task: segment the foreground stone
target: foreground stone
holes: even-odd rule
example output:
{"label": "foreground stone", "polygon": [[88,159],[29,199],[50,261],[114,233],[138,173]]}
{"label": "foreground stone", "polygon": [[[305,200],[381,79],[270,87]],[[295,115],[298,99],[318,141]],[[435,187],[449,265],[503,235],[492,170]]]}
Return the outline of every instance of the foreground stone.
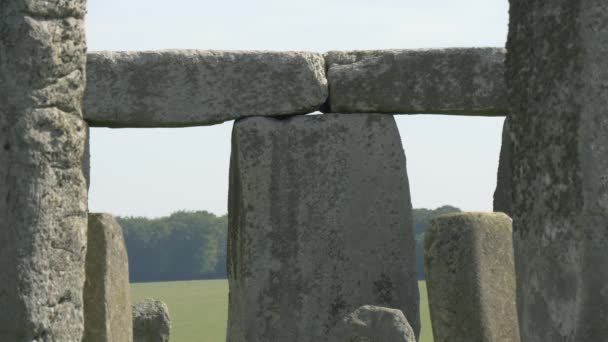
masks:
{"label": "foreground stone", "polygon": [[504,115],[508,112],[506,87],[504,79],[504,70],[505,50],[500,48],[458,48],[454,49],[361,51],[341,52],[330,52],[325,55],[327,67],[330,93],[329,111],[336,112],[422,113],[468,114],[473,115]]}
{"label": "foreground stone", "polygon": [[416,342],[415,334],[401,310],[375,306],[366,305],[359,308],[349,315],[345,317],[338,327],[330,340],[332,341],[361,342],[369,341],[388,342]]}
{"label": "foreground stone", "polygon": [[132,314],[133,312],[133,342],[168,342],[170,335],[171,325],[168,308],[163,302],[156,300],[148,299],[140,303],[133,305]]}
{"label": "foreground stone", "polygon": [[608,78],[608,8],[603,0],[575,0],[537,1],[511,0],[511,11],[507,71],[512,111],[510,126],[513,143],[513,193],[514,241],[518,288],[518,307],[522,340],[526,342],[605,341],[608,334],[608,151],[608,90],[606,86]]}
{"label": "foreground stone", "polygon": [[512,160],[513,148],[510,136],[509,121],[508,117],[504,120],[502,135],[502,140],[497,177],[497,183],[493,198],[493,212],[503,212],[510,216],[512,215],[512,179]]}
{"label": "foreground stone", "polygon": [[83,94],[85,57],[84,25],[85,1],[74,0],[56,1],[28,0],[0,0],[0,275],[0,341],[81,341],[83,332],[83,293],[87,219],[87,192],[82,170],[82,161],[85,137],[85,125],[81,115],[81,98]]}
{"label": "foreground stone", "polygon": [[416,279],[410,196],[403,148],[394,119],[390,115],[330,114],[326,115],[300,116],[282,120],[270,118],[248,118],[234,123],[230,178],[229,215],[229,284],[230,288],[228,342],[280,341],[326,341],[343,317],[363,305],[370,304],[401,309],[415,331],[419,331],[418,291]]}
{"label": "foreground stone", "polygon": [[121,227],[110,214],[96,214],[90,213],[88,217],[88,244],[86,260],[86,279],[84,293],[84,307],[85,329],[83,342],[104,342],[121,341],[128,342],[132,341],[133,331],[129,277],[128,258]]}
{"label": "foreground stone", "polygon": [[519,341],[519,334],[516,309],[515,278],[512,244],[511,219],[503,213],[458,213],[445,215],[435,218],[425,236],[425,261],[426,279],[434,338],[435,342],[481,342],[494,341],[515,342]]}
{"label": "foreground stone", "polygon": [[93,126],[122,127],[162,127],[208,125],[252,115],[280,115],[310,113],[320,108],[327,100],[327,84],[323,57],[319,54],[304,52],[236,52],[181,50],[147,52],[98,52],[89,54],[87,64],[87,89],[84,103],[85,119]]}

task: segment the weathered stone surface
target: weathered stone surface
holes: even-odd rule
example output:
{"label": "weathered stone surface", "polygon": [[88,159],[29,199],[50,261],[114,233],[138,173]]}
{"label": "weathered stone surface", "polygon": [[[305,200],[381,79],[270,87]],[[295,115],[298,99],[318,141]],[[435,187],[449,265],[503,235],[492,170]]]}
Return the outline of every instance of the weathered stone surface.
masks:
{"label": "weathered stone surface", "polygon": [[427,285],[434,338],[435,342],[515,342],[519,341],[519,334],[516,308],[515,277],[512,242],[511,219],[503,213],[458,213],[444,215],[434,219],[425,237],[425,265]]}
{"label": "weathered stone surface", "polygon": [[85,46],[83,21],[85,1],[75,0],[50,1],[32,0],[0,0],[0,275],[0,341],[80,341],[83,333],[83,315],[82,292],[84,282],[87,220],[87,193],[82,171],[82,160],[85,138],[85,124],[81,117],[81,102],[84,86]]}
{"label": "weathered stone surface", "polygon": [[252,115],[280,115],[310,113],[322,106],[327,98],[327,82],[325,77],[324,60],[320,54],[304,52],[240,52],[177,50],[147,52],[98,52],[89,54],[87,64],[87,85],[84,107],[85,119],[93,126],[124,127],[151,127],[208,125]]}
{"label": "weathered stone surface", "polygon": [[133,342],[169,342],[171,325],[168,308],[163,302],[156,300],[149,299],[133,305]]}
{"label": "weathered stone surface", "polygon": [[497,183],[493,199],[493,212],[503,212],[510,216],[512,215],[512,168],[511,160],[512,156],[512,145],[510,136],[509,119],[510,118],[506,117],[503,125],[501,150],[500,153],[498,170],[497,175]]}
{"label": "weathered stone surface", "polygon": [[359,308],[349,315],[345,317],[336,330],[330,340],[338,342],[370,342],[374,341],[383,342],[416,342],[416,337],[409,323],[401,310],[375,306],[366,305]]}
{"label": "weathered stone surface", "polygon": [[109,342],[118,341],[131,342],[133,337],[131,303],[129,278],[128,257],[121,227],[111,215],[89,213],[88,218],[88,239],[86,261],[86,278],[84,292],[84,307],[85,329],[83,342]]}
{"label": "weathered stone surface", "polygon": [[556,341],[605,341],[608,334],[608,160],[608,57],[608,8],[603,0],[559,0],[546,2],[511,0],[511,17],[508,43],[507,74],[512,113],[509,123],[513,142],[513,195],[514,241],[518,288],[518,307],[522,340],[527,342]]}
{"label": "weathered stone surface", "polygon": [[330,92],[329,101],[329,110],[333,112],[420,113],[468,114],[473,115],[504,115],[508,112],[506,87],[504,79],[504,70],[505,50],[500,48],[455,48],[451,49],[357,51],[347,52],[330,52],[325,55]]}
{"label": "weathered stone surface", "polygon": [[330,114],[326,115],[298,116],[282,120],[271,118],[248,118],[236,122],[233,131],[229,200],[229,282],[230,288],[228,342],[281,341],[329,341],[328,336],[344,316],[361,306],[368,304],[402,309],[415,331],[419,331],[419,313],[410,199],[404,152],[394,118],[388,115],[349,114]]}

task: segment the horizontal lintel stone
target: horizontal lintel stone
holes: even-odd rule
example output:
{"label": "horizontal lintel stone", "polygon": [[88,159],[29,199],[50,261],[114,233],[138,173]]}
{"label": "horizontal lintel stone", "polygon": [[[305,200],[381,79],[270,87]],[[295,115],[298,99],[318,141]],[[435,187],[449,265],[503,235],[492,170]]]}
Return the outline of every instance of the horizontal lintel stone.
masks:
{"label": "horizontal lintel stone", "polygon": [[317,53],[305,52],[267,52],[244,51],[238,52],[186,50],[164,50],[141,52],[96,52],[87,54],[87,86],[84,102],[84,116],[90,126],[105,127],[177,127],[210,125],[247,116],[266,116],[303,114],[316,111],[326,102],[328,93],[323,55]]}
{"label": "horizontal lintel stone", "polygon": [[447,49],[354,51],[347,52],[335,51],[325,54],[330,95],[328,111],[334,112],[414,114],[414,113],[475,115],[490,116],[506,115],[508,111],[505,75],[505,48],[451,48]]}

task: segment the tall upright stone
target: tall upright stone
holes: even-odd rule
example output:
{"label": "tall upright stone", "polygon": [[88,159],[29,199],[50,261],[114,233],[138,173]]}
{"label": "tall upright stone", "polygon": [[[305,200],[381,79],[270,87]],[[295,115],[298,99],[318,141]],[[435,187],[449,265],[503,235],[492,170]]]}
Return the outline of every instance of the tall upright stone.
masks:
{"label": "tall upright stone", "polygon": [[85,0],[46,1],[40,0],[1,0],[0,5],[0,275],[0,341],[80,341],[83,333],[83,311],[82,294],[84,281],[87,219],[87,192],[82,166],[85,137],[85,125],[82,119],[81,107],[84,85],[85,53],[84,24]]}
{"label": "tall upright stone", "polygon": [[130,342],[133,338],[133,325],[129,278],[128,257],[121,227],[112,215],[90,213],[88,217],[88,243],[86,261],[86,277],[84,293],[84,307],[85,329],[83,342],[110,342],[117,341]]}
{"label": "tall upright stone", "polygon": [[608,7],[605,0],[566,0],[544,1],[511,0],[511,16],[508,42],[507,79],[510,95],[511,118],[510,125],[513,147],[513,195],[514,241],[518,288],[518,305],[522,342],[557,341],[605,341],[608,333],[608,147]]}
{"label": "tall upright stone", "polygon": [[503,213],[457,213],[440,216],[434,219],[425,237],[425,268],[434,339],[437,342],[516,342],[520,341],[516,308],[515,277],[513,254],[511,219]]}
{"label": "tall upright stone", "polygon": [[283,341],[329,341],[328,337],[343,317],[363,305],[374,305],[400,309],[418,334],[420,327],[411,208],[405,157],[395,121],[391,115],[347,114],[328,114],[277,119],[257,117],[236,121],[233,132],[229,200],[229,259],[228,266],[230,293],[229,305],[228,342]]}
{"label": "tall upright stone", "polygon": [[493,212],[503,212],[510,216],[512,215],[512,165],[511,161],[512,155],[512,148],[509,125],[509,117],[506,117],[503,124],[502,139],[497,176],[497,180],[496,187],[493,198]]}

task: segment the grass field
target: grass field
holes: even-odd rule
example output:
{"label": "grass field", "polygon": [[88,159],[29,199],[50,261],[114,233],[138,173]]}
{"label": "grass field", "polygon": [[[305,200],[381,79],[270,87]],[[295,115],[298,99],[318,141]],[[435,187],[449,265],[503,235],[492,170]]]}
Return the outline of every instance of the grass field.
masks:
{"label": "grass field", "polygon": [[[172,321],[171,342],[224,342],[226,329],[228,289],[226,280],[205,280],[202,281],[166,282],[156,283],[144,283],[132,284],[133,301],[137,302],[145,298],[155,298],[163,301],[168,305]],[[433,342],[426,289],[424,281],[419,283],[421,298],[421,311],[422,331],[420,342]]]}

